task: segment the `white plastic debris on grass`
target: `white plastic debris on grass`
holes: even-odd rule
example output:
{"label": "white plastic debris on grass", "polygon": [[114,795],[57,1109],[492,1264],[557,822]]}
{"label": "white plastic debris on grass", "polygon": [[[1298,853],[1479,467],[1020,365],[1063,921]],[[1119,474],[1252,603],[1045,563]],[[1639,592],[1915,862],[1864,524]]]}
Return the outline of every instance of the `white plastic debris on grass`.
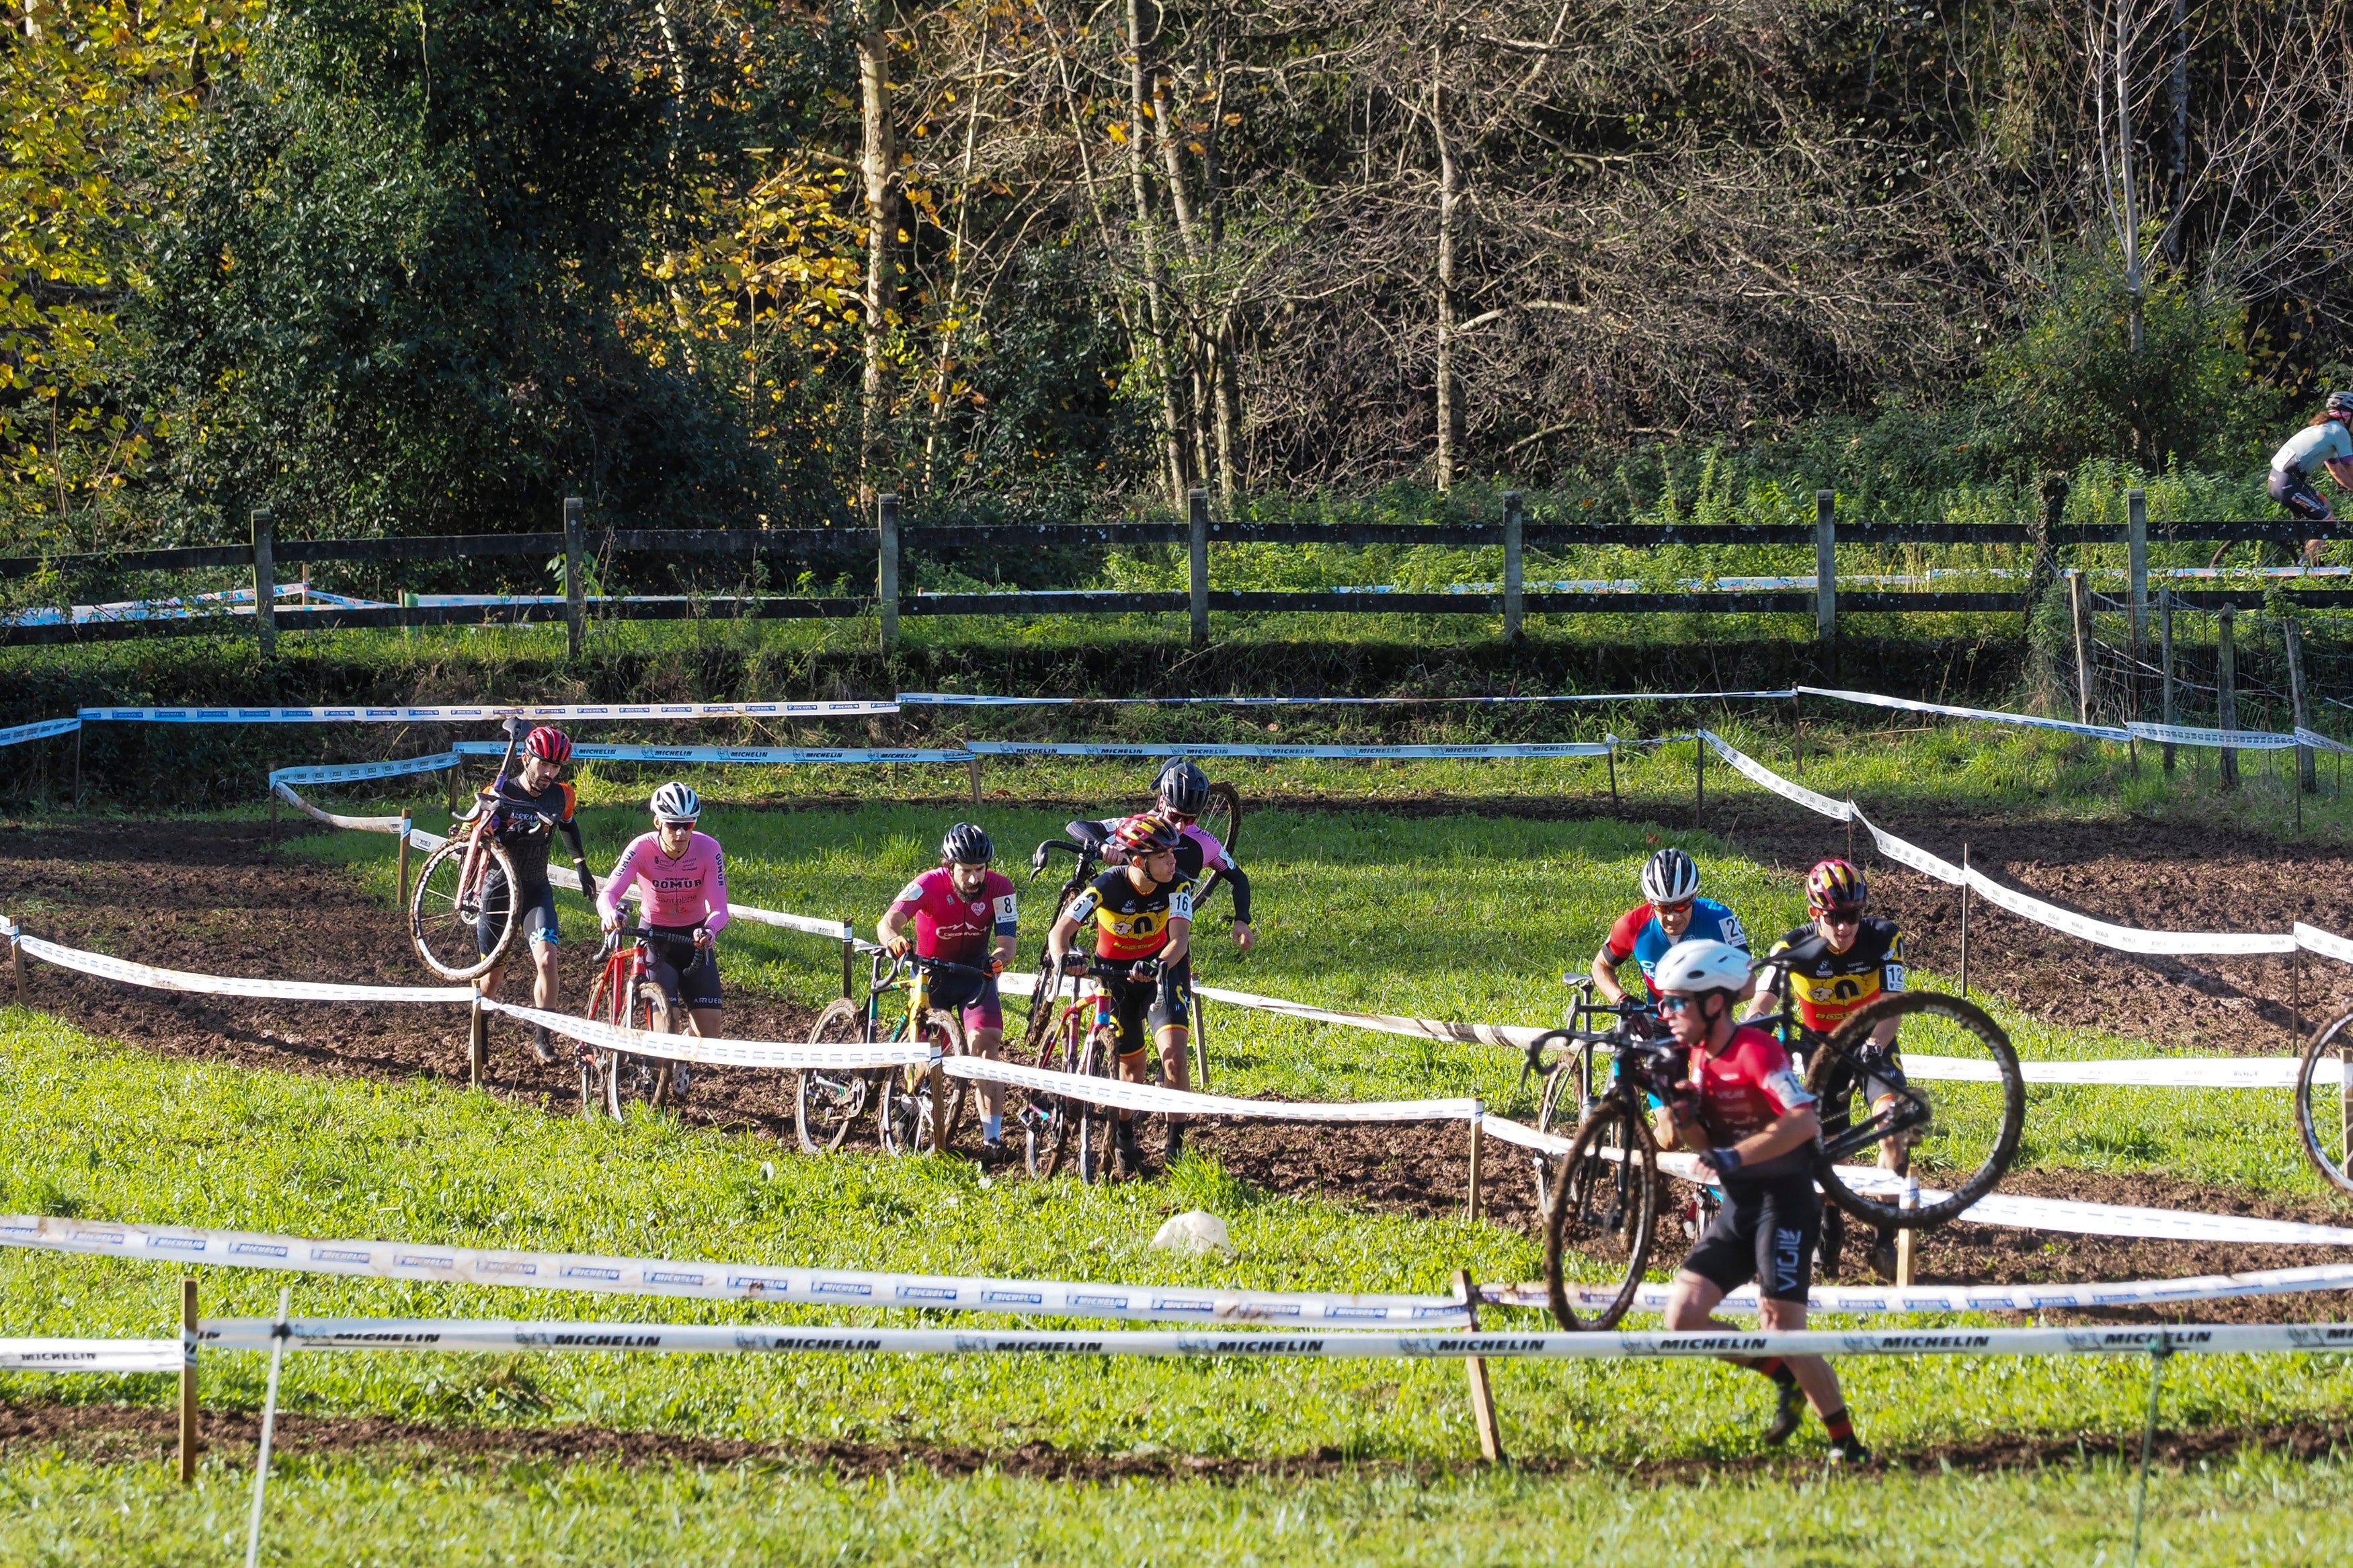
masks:
{"label": "white plastic debris on grass", "polygon": [[1157,1231],[1151,1245],[1154,1249],[1174,1251],[1189,1255],[1230,1254],[1234,1250],[1226,1223],[1217,1215],[1195,1209],[1168,1218]]}

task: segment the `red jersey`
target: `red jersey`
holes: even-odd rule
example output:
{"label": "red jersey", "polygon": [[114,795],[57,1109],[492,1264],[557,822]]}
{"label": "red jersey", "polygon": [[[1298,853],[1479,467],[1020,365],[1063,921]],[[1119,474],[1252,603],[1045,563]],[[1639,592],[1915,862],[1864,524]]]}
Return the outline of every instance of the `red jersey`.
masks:
{"label": "red jersey", "polygon": [[[1804,1087],[1781,1044],[1762,1028],[1746,1025],[1736,1028],[1723,1052],[1711,1058],[1704,1046],[1690,1053],[1691,1079],[1699,1095],[1699,1117],[1713,1146],[1724,1147],[1757,1133],[1787,1111],[1815,1102],[1816,1097]],[[1742,1166],[1731,1180],[1788,1175],[1811,1167],[1811,1147],[1803,1145],[1772,1159]]]}
{"label": "red jersey", "polygon": [[1017,933],[1016,889],[1008,878],[994,869],[987,872],[979,893],[967,900],[955,889],[950,868],[939,866],[918,876],[899,892],[889,911],[899,918],[913,913],[915,951],[922,956],[984,968],[992,933],[1011,937]]}

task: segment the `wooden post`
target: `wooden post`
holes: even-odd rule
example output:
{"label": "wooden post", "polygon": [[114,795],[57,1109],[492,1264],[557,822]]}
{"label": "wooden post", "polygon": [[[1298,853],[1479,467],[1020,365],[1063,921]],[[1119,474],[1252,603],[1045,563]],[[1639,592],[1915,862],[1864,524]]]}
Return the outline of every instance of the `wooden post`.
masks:
{"label": "wooden post", "polygon": [[881,617],[881,649],[886,658],[894,652],[898,633],[900,596],[899,496],[894,492],[886,492],[877,496],[878,557],[877,596]]}
{"label": "wooden post", "polygon": [[1846,837],[1846,849],[1845,858],[1850,864],[1853,863],[1854,852],[1853,804],[1851,795],[1847,799],[1848,814],[1845,820]]}
{"label": "wooden post", "polygon": [[982,783],[982,759],[975,754],[966,763],[972,804],[976,807],[983,804]]}
{"label": "wooden post", "polygon": [[1187,574],[1190,624],[1190,645],[1195,650],[1206,647],[1208,637],[1208,601],[1209,581],[1208,556],[1208,504],[1207,489],[1198,487],[1191,489],[1188,498],[1188,542]]}
{"label": "wooden post", "polygon": [[1835,491],[1822,489],[1817,492],[1816,543],[1817,558],[1817,643],[1828,647],[1835,644],[1837,634],[1835,561]]}
{"label": "wooden post", "polygon": [[1504,494],[1504,574],[1503,577],[1504,634],[1506,642],[1517,642],[1522,635],[1524,592],[1523,546],[1524,533],[1523,493],[1513,489]]}
{"label": "wooden post", "polygon": [[272,514],[269,507],[256,507],[251,513],[251,548],[257,634],[261,650],[265,657],[274,653],[276,628],[274,611],[274,544]]}
{"label": "wooden post", "polygon": [[198,1384],[194,1337],[198,1327],[197,1282],[193,1277],[184,1277],[182,1294],[182,1327],[184,1344],[184,1360],[180,1375],[180,1396],[178,1431],[178,1479],[183,1486],[194,1483],[198,1448]]}
{"label": "wooden post", "polygon": [[853,970],[855,952],[855,940],[846,937],[842,943],[841,964],[841,995],[844,1000],[850,999],[853,994]]}
{"label": "wooden post", "polygon": [[[1482,1357],[1467,1357],[1465,1363],[1471,1399],[1483,1460],[1491,1464],[1503,1463],[1504,1456],[1486,1363]],[[1475,1284],[1468,1269],[1458,1269],[1455,1274],[1455,1290],[1465,1308],[1468,1331],[1479,1332],[1478,1312],[1479,1298]]]}
{"label": "wooden post", "polygon": [[459,776],[462,762],[453,763],[447,771],[447,798],[448,810],[454,815],[459,808]]}
{"label": "wooden post", "polygon": [[1615,740],[1612,736],[1606,738],[1608,771],[1613,814],[1620,810],[1620,805],[1615,759]]}
{"label": "wooden post", "polygon": [[77,809],[82,802],[82,751],[83,731],[79,726],[74,731],[72,803]]}
{"label": "wooden post", "polygon": [[2143,657],[2147,640],[2148,615],[2147,570],[2147,524],[2146,490],[2135,487],[2126,490],[2128,572],[2132,651],[2137,661]]}
{"label": "wooden post", "polygon": [[410,837],[413,831],[413,822],[409,814],[405,808],[400,819],[397,851],[398,882],[398,908],[404,910],[407,910],[411,851]]}
{"label": "wooden post", "polygon": [[1483,1101],[1474,1101],[1473,1110],[1469,1121],[1469,1174],[1465,1221],[1474,1223],[1480,1219],[1482,1206],[1482,1119],[1483,1112]]}
{"label": "wooden post", "polygon": [[20,937],[12,935],[9,942],[16,1004],[20,1009],[28,1006],[23,954]]}
{"label": "wooden post", "polygon": [[1802,777],[1804,763],[1804,749],[1805,732],[1800,697],[1793,691],[1792,698],[1792,716],[1795,737],[1794,744],[1795,753],[1793,766],[1793,775]]}
{"label": "wooden post", "polygon": [[565,567],[565,584],[569,658],[575,661],[581,657],[585,629],[585,584],[582,578],[583,533],[582,520],[585,501],[576,496],[565,499],[562,510]]}
{"label": "wooden post", "polygon": [[479,994],[470,1008],[470,1026],[468,1055],[470,1089],[481,1089],[486,1080],[488,1050],[487,1026],[488,1012],[481,1005],[481,999]]}
{"label": "wooden post", "polygon": [[2300,974],[2301,969],[2301,948],[2289,953],[2288,960],[2291,997],[2291,1045],[2300,1054],[2302,1048],[2301,1000]]}
{"label": "wooden post", "polygon": [[[2300,621],[2293,615],[2284,618],[2283,627],[2285,654],[2288,667],[2293,722],[2298,730],[2310,730],[2311,724],[2301,653]],[[2297,794],[2316,793],[2316,759],[2313,748],[2300,743],[2296,749]]]}
{"label": "wooden post", "polygon": [[[2234,606],[2224,605],[2218,613],[2218,658],[2219,728],[2227,732],[2238,729],[2235,693]],[[2225,745],[2221,749],[2219,766],[2221,788],[2235,791],[2240,781],[2236,749]]]}
{"label": "wooden post", "polygon": [[2076,667],[2079,723],[2090,724],[2093,709],[2094,676],[2090,661],[2090,627],[2085,579],[2081,569],[2070,569],[2068,579]]}
{"label": "wooden post", "polygon": [[932,1145],[934,1153],[943,1154],[946,1152],[949,1131],[947,1121],[948,1098],[943,1064],[935,1060],[930,1068],[929,1080],[933,1130]]}
{"label": "wooden post", "polygon": [[1968,941],[1971,909],[1971,889],[1967,878],[1970,866],[1970,849],[1968,842],[1964,842],[1962,865],[1964,879],[1961,887],[1961,908],[1959,935],[1959,989],[1961,996],[1966,999],[1968,994],[1969,944]]}
{"label": "wooden post", "polygon": [[[2161,673],[2162,677],[2161,721],[2169,727],[2177,722],[2177,711],[2174,648],[2173,594],[2168,587],[2159,591],[2158,610],[2161,645]],[[2161,757],[2163,771],[2169,773],[2175,770],[2176,746],[2169,741],[2162,743]]]}
{"label": "wooden post", "polygon": [[1694,823],[1696,827],[1704,816],[1704,762],[1707,747],[1704,738],[1694,732],[1695,803]]}
{"label": "wooden post", "polygon": [[1198,989],[1191,989],[1191,995],[1194,1027],[1193,1032],[1196,1079],[1193,1087],[1197,1092],[1208,1092],[1210,1085],[1210,1068],[1206,1026],[1206,1001]]}

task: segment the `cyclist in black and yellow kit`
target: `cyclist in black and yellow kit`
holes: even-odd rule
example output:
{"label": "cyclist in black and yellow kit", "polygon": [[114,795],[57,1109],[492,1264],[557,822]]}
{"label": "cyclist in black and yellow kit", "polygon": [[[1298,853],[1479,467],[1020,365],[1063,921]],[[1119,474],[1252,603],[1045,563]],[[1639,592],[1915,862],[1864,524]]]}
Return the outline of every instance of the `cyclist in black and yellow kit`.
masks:
{"label": "cyclist in black and yellow kit", "polygon": [[[1902,934],[1894,921],[1865,913],[1869,889],[1861,870],[1841,858],[1820,861],[1809,871],[1806,886],[1810,923],[1790,931],[1771,948],[1759,978],[1752,1018],[1777,1009],[1785,985],[1801,1028],[1827,1037],[1851,1016],[1883,994],[1904,991],[1906,981]],[[1872,1267],[1885,1279],[1895,1273],[1894,1229],[1879,1229],[1872,1251]],[[1880,1142],[1880,1166],[1899,1174],[1908,1170],[1908,1142],[1893,1136]],[[1876,1114],[1896,1098],[1892,1084],[1872,1078],[1864,1085]],[[1888,1019],[1873,1032],[1873,1042],[1893,1054],[1899,1020]]]}

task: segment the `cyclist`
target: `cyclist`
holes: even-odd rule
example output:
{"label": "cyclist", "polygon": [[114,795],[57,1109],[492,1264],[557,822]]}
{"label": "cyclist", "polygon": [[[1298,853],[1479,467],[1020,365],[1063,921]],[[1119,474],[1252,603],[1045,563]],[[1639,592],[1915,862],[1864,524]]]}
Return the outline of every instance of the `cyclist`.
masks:
{"label": "cyclist", "polygon": [[[1883,994],[1901,993],[1906,984],[1902,934],[1894,921],[1867,914],[1868,885],[1860,869],[1843,859],[1831,858],[1817,863],[1807,875],[1806,889],[1810,923],[1789,931],[1768,952],[1750,1016],[1758,1018],[1775,1008],[1785,986],[1801,1028],[1820,1035],[1831,1034],[1852,1015]],[[1895,1271],[1895,1229],[1883,1226],[1877,1231],[1871,1255],[1873,1268],[1883,1279],[1894,1279]],[[1908,1143],[1899,1136],[1880,1142],[1880,1166],[1900,1174],[1908,1171]],[[1876,1116],[1898,1099],[1891,1080],[1870,1077],[1863,1087]],[[1899,1020],[1889,1019],[1873,1030],[1873,1039],[1892,1063]]]}
{"label": "cyclist", "polygon": [[1689,940],[1720,941],[1746,953],[1750,945],[1738,916],[1719,901],[1697,897],[1701,879],[1694,860],[1682,848],[1670,847],[1656,851],[1643,868],[1640,884],[1645,900],[1620,915],[1594,957],[1590,972],[1598,991],[1613,1005],[1626,1000],[1627,993],[1617,973],[1629,956],[1636,960],[1647,983],[1651,981],[1657,961],[1676,943]]}
{"label": "cyclist", "polygon": [[[1147,1080],[1146,1047],[1156,1041],[1166,1080],[1178,1089],[1188,1089],[1189,936],[1192,916],[1192,882],[1178,865],[1179,829],[1155,816],[1139,815],[1121,821],[1112,837],[1123,863],[1098,875],[1059,917],[1048,936],[1049,976],[1064,972],[1080,929],[1091,921],[1095,925],[1094,969],[1116,1024],[1116,1048],[1121,1078],[1138,1083]],[[1115,1143],[1123,1173],[1134,1175],[1144,1167],[1131,1110],[1115,1111]],[[1167,1119],[1167,1158],[1172,1161],[1182,1152],[1185,1122],[1174,1114]]]}
{"label": "cyclist", "polygon": [[[1675,1275],[1664,1318],[1670,1331],[1731,1328],[1710,1316],[1727,1292],[1753,1279],[1758,1286],[1761,1328],[1767,1331],[1799,1331],[1806,1324],[1812,1258],[1821,1223],[1821,1202],[1811,1177],[1812,1151],[1820,1128],[1817,1108],[1779,1041],[1736,1017],[1739,994],[1752,978],[1749,955],[1722,942],[1692,941],[1669,949],[1653,969],[1659,1011],[1676,1043],[1689,1051],[1690,1078],[1685,1092],[1653,1113],[1661,1144],[1694,1151],[1702,1172],[1721,1184],[1725,1200]],[[1778,1388],[1777,1413],[1764,1436],[1778,1444],[1795,1433],[1810,1402],[1829,1433],[1832,1458],[1858,1463],[1868,1454],[1855,1436],[1836,1373],[1820,1356],[1725,1358],[1769,1379]]]}
{"label": "cyclist", "polygon": [[[560,998],[557,951],[559,933],[554,889],[546,873],[553,837],[564,834],[585,893],[595,895],[575,814],[577,798],[573,785],[558,777],[574,747],[565,731],[548,725],[532,729],[523,743],[522,763],[512,774],[504,771],[480,793],[476,810],[489,814],[480,832],[493,837],[506,848],[514,868],[516,886],[510,889],[502,873],[492,864],[483,885],[477,926],[479,951],[488,952],[502,929],[511,906],[518,910],[533,963],[533,1005],[542,1010],[555,1010]],[[504,959],[476,982],[480,995],[495,999],[503,982]],[[533,1052],[540,1063],[553,1062],[556,1057],[546,1027],[534,1026]],[[478,847],[470,851],[460,886],[471,886],[483,855]]]}
{"label": "cyclist", "polygon": [[[1007,876],[991,868],[995,850],[989,836],[975,823],[958,822],[946,830],[940,847],[941,863],[904,886],[877,922],[878,939],[895,957],[913,949],[919,955],[986,971],[980,979],[938,973],[930,976],[925,988],[932,1002],[944,1009],[961,1009],[970,1052],[988,1059],[999,1059],[1005,1026],[997,978],[1015,956],[1018,925],[1015,887]],[[979,1087],[983,1109],[983,1158],[992,1163],[1004,1156],[1001,1084],[984,1080]],[[912,941],[904,929],[912,920],[915,930]]]}
{"label": "cyclist", "polygon": [[[1186,879],[1198,884],[1205,872],[1218,872],[1233,889],[1232,936],[1238,949],[1248,952],[1257,942],[1251,918],[1251,887],[1249,877],[1226,847],[1198,825],[1198,818],[1209,803],[1211,785],[1205,773],[1187,758],[1174,758],[1165,764],[1155,780],[1157,804],[1152,815],[1177,828],[1180,835],[1177,849],[1179,871]],[[1113,837],[1124,817],[1068,824],[1071,835],[1094,846],[1107,865],[1121,864],[1124,853]]]}
{"label": "cyclist", "polygon": [[[634,888],[638,897],[654,978],[673,1003],[685,1005],[691,1033],[707,1038],[719,1035],[723,1004],[714,939],[731,920],[723,851],[716,839],[699,831],[700,797],[688,784],[673,781],[658,787],[649,802],[656,829],[632,840],[616,865],[597,901],[606,931],[617,931],[623,924],[620,904]],[[687,1063],[673,1065],[673,1092],[684,1092]]]}
{"label": "cyclist", "polygon": [[[2335,521],[2330,506],[2311,483],[2323,468],[2338,488],[2353,491],[2353,391],[2338,391],[2328,395],[2322,414],[2287,440],[2272,458],[2267,493],[2296,520],[2318,524]],[[2302,558],[2303,565],[2317,564],[2324,543],[2317,538],[2307,541]],[[2212,563],[2218,565],[2229,547],[2226,543],[2215,555]]]}

